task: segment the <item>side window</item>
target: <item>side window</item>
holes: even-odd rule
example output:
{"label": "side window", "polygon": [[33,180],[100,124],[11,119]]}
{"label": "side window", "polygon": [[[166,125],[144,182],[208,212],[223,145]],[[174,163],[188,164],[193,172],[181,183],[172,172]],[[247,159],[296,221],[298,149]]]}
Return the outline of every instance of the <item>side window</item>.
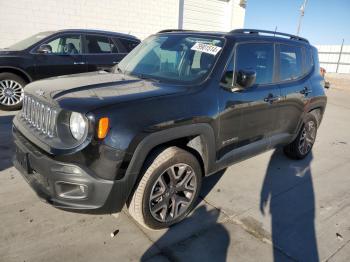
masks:
{"label": "side window", "polygon": [[314,65],[314,63],[312,55],[310,48],[306,48],[304,49],[305,59],[305,63],[304,72],[305,74],[309,73],[312,69]]}
{"label": "side window", "polygon": [[273,44],[267,43],[247,43],[245,44],[239,44],[236,49],[236,59],[235,72],[236,76],[240,70],[247,70],[256,72],[256,84],[268,84],[273,82],[273,76],[274,54],[274,48]]}
{"label": "side window", "polygon": [[120,49],[116,43],[110,38],[109,41],[110,39],[112,53],[122,53]]}
{"label": "side window", "polygon": [[279,65],[280,72],[279,77],[280,81],[286,81],[296,79],[303,75],[302,64],[302,52],[300,47],[285,45],[281,44],[280,46]]}
{"label": "side window", "polygon": [[119,45],[121,52],[128,53],[138,45],[139,43],[138,41],[128,40],[130,39],[118,38],[114,38],[114,41]]}
{"label": "side window", "polygon": [[87,54],[88,53],[97,54],[110,53],[112,52],[112,48],[109,37],[90,35],[86,35],[85,39],[86,39]]}
{"label": "side window", "polygon": [[81,53],[81,40],[80,35],[66,35],[59,37],[46,43],[48,45],[51,47],[51,53],[54,54],[69,54],[69,55],[73,54],[77,54]]}

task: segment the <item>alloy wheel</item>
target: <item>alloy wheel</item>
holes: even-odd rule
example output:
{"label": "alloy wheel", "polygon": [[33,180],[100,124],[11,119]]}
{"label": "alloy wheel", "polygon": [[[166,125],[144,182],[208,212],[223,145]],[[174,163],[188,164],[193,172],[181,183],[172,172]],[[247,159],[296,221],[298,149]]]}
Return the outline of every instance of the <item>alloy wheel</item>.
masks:
{"label": "alloy wheel", "polygon": [[312,121],[308,121],[304,126],[299,140],[299,143],[298,147],[301,154],[306,155],[311,149],[314,143],[316,135],[316,127],[314,122]]}
{"label": "alloy wheel", "polygon": [[17,82],[13,80],[7,79],[9,80],[4,79],[6,80],[0,80],[0,104],[6,106],[13,106],[19,104],[22,100],[24,96],[24,90],[22,85]]}
{"label": "alloy wheel", "polygon": [[154,184],[151,191],[149,202],[149,206],[151,214],[155,219],[161,222],[171,222],[186,212],[193,201],[197,188],[197,179],[194,171],[192,167],[186,164],[179,164],[173,165],[160,175]]}

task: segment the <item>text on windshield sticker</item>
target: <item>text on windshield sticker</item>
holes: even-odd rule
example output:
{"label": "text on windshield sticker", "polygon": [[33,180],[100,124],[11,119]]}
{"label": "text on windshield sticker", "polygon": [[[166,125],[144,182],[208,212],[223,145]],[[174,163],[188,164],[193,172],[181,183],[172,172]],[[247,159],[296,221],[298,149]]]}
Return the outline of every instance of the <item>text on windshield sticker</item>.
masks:
{"label": "text on windshield sticker", "polygon": [[221,49],[221,47],[216,46],[209,44],[201,43],[197,42],[192,46],[191,50],[193,50],[210,54],[215,56]]}

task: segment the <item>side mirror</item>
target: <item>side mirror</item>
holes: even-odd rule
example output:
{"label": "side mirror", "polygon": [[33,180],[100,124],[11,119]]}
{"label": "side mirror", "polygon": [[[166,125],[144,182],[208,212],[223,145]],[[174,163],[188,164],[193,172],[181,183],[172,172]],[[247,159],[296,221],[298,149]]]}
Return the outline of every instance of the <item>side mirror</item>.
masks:
{"label": "side mirror", "polygon": [[47,54],[52,52],[52,49],[50,45],[44,44],[45,45],[41,45],[37,50],[37,53],[43,54]]}
{"label": "side mirror", "polygon": [[237,75],[236,83],[240,86],[244,88],[248,88],[254,85],[254,84],[256,80],[256,72],[252,70],[240,70]]}

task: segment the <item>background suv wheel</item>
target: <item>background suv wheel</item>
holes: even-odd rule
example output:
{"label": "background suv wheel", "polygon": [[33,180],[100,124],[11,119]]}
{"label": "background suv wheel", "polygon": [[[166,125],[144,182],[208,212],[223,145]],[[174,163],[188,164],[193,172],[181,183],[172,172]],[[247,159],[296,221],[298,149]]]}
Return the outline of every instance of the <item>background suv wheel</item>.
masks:
{"label": "background suv wheel", "polygon": [[134,219],[143,226],[153,229],[165,228],[182,220],[193,208],[197,199],[201,187],[202,175],[202,171],[197,159],[190,153],[182,149],[175,147],[170,147],[159,152],[153,155],[150,160],[145,172],[134,193],[128,206],[129,212]]}
{"label": "background suv wheel", "polygon": [[298,135],[294,141],[288,145],[284,147],[284,151],[287,156],[293,159],[302,159],[306,157],[310,152],[312,148],[316,138],[317,130],[317,121],[314,115],[313,114],[309,114],[306,118],[302,127]]}
{"label": "background suv wheel", "polygon": [[22,106],[22,102],[24,95],[24,87],[27,83],[24,79],[15,74],[11,73],[0,73],[0,109],[5,110],[19,110]]}

